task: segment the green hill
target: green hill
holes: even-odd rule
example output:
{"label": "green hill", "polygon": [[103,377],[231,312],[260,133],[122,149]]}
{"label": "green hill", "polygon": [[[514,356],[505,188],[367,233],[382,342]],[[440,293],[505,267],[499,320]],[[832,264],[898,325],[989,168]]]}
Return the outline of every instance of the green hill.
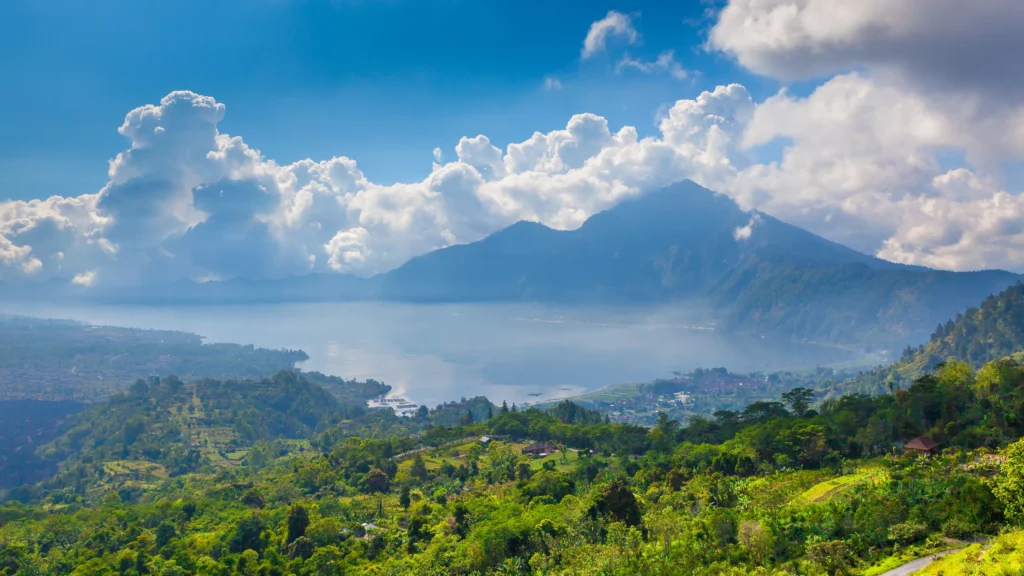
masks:
{"label": "green hill", "polygon": [[[60,472],[45,484],[50,489],[68,487],[79,493],[83,488],[76,482],[82,477],[99,477],[109,481],[102,486],[122,487],[185,474],[234,467],[274,455],[250,453],[255,445],[266,451],[268,442],[277,442],[277,452],[306,448],[308,439],[343,419],[363,414],[367,396],[351,395],[346,405],[325,388],[296,372],[282,371],[272,377],[258,380],[202,380],[186,383],[174,376],[137,381],[130,389],[71,417],[59,436],[38,451],[44,459],[61,463]],[[366,389],[375,396],[380,390],[371,384]]]}
{"label": "green hill", "polygon": [[916,379],[934,371],[937,366],[951,359],[967,363],[976,369],[988,362],[1014,356],[1020,360],[1024,351],[1024,285],[1019,282],[996,295],[988,297],[977,307],[970,308],[937,327],[926,344],[916,348],[906,347],[900,360],[888,366],[878,368],[838,385],[831,395],[853,392],[876,394],[895,388],[905,388]]}

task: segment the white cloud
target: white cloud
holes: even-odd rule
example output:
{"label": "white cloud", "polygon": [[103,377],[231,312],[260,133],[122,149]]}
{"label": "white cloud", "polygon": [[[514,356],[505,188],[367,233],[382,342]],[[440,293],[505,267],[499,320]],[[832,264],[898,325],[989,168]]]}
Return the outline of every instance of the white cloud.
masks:
{"label": "white cloud", "polygon": [[623,69],[630,68],[645,73],[666,72],[672,77],[679,80],[683,80],[688,77],[688,73],[675,58],[674,51],[670,50],[661,53],[655,61],[644,61],[637,59],[633,59],[628,56],[623,57],[617,64],[616,69],[621,72]]}
{"label": "white cloud", "polygon": [[[742,85],[730,84],[675,103],[659,118],[657,135],[641,138],[634,127],[611,128],[606,118],[592,114],[573,115],[564,127],[498,148],[484,135],[459,139],[455,160],[445,163],[437,151],[433,170],[421,181],[380,185],[369,180],[353,159],[344,157],[280,164],[217,128],[227,109],[213,99],[186,92],[171,93],[157,105],[132,110],[121,129],[130,146],[110,163],[110,181],[97,194],[0,203],[0,265],[6,276],[69,277],[95,285],[160,281],[178,278],[272,277],[311,272],[348,272],[365,275],[385,271],[431,249],[475,240],[523,218],[561,229],[576,228],[588,217],[625,199],[687,177],[732,196],[744,207],[758,209],[858,249],[897,261],[956,269],[991,267],[1024,269],[1022,196],[1007,191],[983,167],[947,165],[939,159],[958,152],[970,157],[983,154],[992,126],[976,125],[933,100],[859,73],[835,77],[802,98],[783,91],[757,104]],[[757,162],[757,151],[766,144],[783,149],[776,162]],[[737,241],[756,233],[756,221],[735,231]]]}
{"label": "white cloud", "polygon": [[592,23],[584,40],[581,56],[585,60],[604,50],[609,39],[613,37],[621,37],[629,44],[634,44],[639,41],[640,35],[632,24],[631,16],[612,10],[602,19]]}
{"label": "white cloud", "polygon": [[548,91],[555,91],[560,90],[564,87],[561,82],[557,77],[548,76],[544,78],[543,88]]}
{"label": "white cloud", "polygon": [[968,160],[989,170],[996,170],[1004,156],[1024,156],[1024,68],[1018,65],[1018,54],[1024,51],[1024,36],[1019,23],[1024,20],[1024,3],[1017,0],[980,0],[968,3],[961,0],[729,0],[709,33],[708,47],[732,55],[741,65],[757,73],[788,81],[857,71],[884,86],[914,95],[947,118],[969,128],[972,138]]}
{"label": "white cloud", "polygon": [[754,227],[760,220],[759,216],[755,214],[755,215],[751,217],[747,224],[741,227],[736,228],[733,233],[734,239],[738,242],[749,240],[752,235]]}
{"label": "white cloud", "polygon": [[751,165],[740,171],[728,189],[743,206],[758,208],[857,249],[895,261],[954,269],[1002,268],[1021,269],[1024,264],[1020,226],[1024,197],[1003,191],[993,180],[964,167],[947,170],[938,157],[943,150],[962,150],[969,155],[977,139],[971,127],[924,99],[854,73],[831,79],[806,98],[793,98],[784,91],[759,105],[743,133],[742,146],[749,149],[782,138],[787,140],[780,162]]}
{"label": "white cloud", "polygon": [[943,89],[999,88],[1020,87],[1024,79],[1024,69],[1017,65],[1018,54],[1024,49],[1024,36],[1020,32],[1020,23],[1024,18],[1024,3],[1014,0],[979,0],[968,2],[961,0],[729,0],[709,34],[709,46],[733,55],[744,66],[756,72],[788,80],[818,76],[859,67],[885,68]]}
{"label": "white cloud", "polygon": [[90,270],[76,275],[71,279],[72,284],[85,287],[89,287],[93,286],[96,280],[96,276],[97,274],[95,270]]}
{"label": "white cloud", "polygon": [[346,272],[363,263],[369,255],[367,244],[369,233],[365,228],[357,227],[351,229],[338,232],[324,247],[329,257],[328,264],[334,272]]}

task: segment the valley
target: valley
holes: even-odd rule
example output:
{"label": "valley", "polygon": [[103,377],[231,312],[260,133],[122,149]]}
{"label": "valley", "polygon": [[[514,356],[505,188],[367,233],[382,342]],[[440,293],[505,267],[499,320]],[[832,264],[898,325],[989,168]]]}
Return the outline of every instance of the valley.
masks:
{"label": "valley", "polygon": [[[726,567],[819,575],[880,574],[928,555],[951,552],[926,570],[964,566],[965,556],[994,567],[1011,566],[1022,549],[1013,529],[1020,523],[1024,462],[1021,413],[1024,408],[1024,369],[1017,355],[1024,287],[1018,284],[940,326],[926,345],[909,349],[890,369],[733,373],[723,368],[699,369],[642,384],[614,386],[566,400],[521,406],[477,396],[400,416],[390,409],[367,409],[367,401],[392,391],[386,384],[287,370],[257,380],[149,378],[85,407],[78,405],[40,436],[34,454],[46,464],[39,482],[19,481],[6,489],[0,512],[0,564],[14,574],[36,565],[45,573],[105,573],[115,567],[130,575],[176,571],[215,574],[261,570],[294,574],[395,573],[567,573],[722,574]],[[920,366],[921,372],[872,395],[857,393],[865,378],[878,383],[881,374],[910,374],[903,366]],[[970,544],[989,537],[994,543],[990,552]],[[907,447],[911,439],[931,452],[918,455]],[[48,545],[53,533],[67,543],[59,549]]]}

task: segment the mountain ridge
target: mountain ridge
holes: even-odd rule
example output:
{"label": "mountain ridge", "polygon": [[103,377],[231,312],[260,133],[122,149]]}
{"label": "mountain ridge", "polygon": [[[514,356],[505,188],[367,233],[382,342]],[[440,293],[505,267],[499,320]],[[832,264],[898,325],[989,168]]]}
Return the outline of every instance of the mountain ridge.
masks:
{"label": "mountain ridge", "polygon": [[857,251],[760,212],[745,212],[729,198],[686,180],[624,201],[587,219],[577,230],[555,230],[536,222],[518,222],[475,242],[445,247],[414,258],[392,270],[366,279],[346,274],[320,274],[268,280],[237,279],[202,283],[188,282],[94,293],[84,289],[46,290],[67,298],[110,303],[159,303],[222,304],[372,300],[419,302],[528,302],[564,305],[662,305],[672,303],[711,305],[725,329],[839,343],[867,343],[880,348],[924,341],[934,325],[1010,285],[1022,276],[999,270],[948,272],[890,262]]}

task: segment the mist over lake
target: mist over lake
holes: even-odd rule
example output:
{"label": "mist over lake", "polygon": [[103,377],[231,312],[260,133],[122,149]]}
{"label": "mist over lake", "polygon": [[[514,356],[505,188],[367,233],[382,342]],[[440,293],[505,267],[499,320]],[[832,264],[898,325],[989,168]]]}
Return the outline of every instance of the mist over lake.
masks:
{"label": "mist over lake", "polygon": [[790,341],[716,332],[700,310],[683,308],[616,310],[554,307],[522,304],[478,304],[432,305],[381,303],[328,303],[203,307],[157,307],[51,306],[4,303],[0,308],[4,313],[75,320],[102,325],[189,331],[205,336],[207,342],[228,342],[304,350],[310,357],[301,367],[347,378],[380,380],[394,387],[393,395],[432,406],[445,401],[484,394],[493,401],[523,402],[571,396],[609,384],[652,380],[679,371],[722,366],[738,372],[800,369],[845,360],[850,354],[840,349]]}

